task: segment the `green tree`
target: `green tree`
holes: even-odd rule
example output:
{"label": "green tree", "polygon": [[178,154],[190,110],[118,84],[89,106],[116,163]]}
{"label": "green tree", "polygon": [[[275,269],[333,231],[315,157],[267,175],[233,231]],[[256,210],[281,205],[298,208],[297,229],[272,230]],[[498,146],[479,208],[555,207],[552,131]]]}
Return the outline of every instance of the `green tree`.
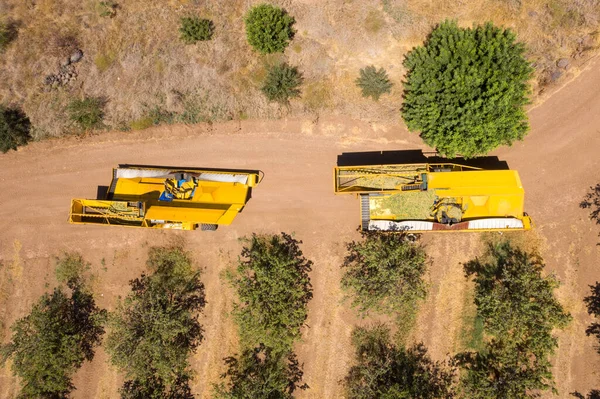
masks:
{"label": "green tree", "polygon": [[313,263],[304,257],[299,247],[301,242],[282,232],[280,235],[253,235],[249,238],[244,239],[245,245],[241,253],[236,272],[229,274],[229,278],[238,295],[239,303],[234,304],[233,314],[238,326],[243,348],[258,347],[261,343],[277,353],[286,353],[290,351],[293,343],[301,337],[301,329],[307,317],[306,305],[312,297],[312,289],[308,274]]}
{"label": "green tree", "polygon": [[197,349],[203,338],[203,330],[198,320],[198,314],[205,306],[204,286],[199,280],[200,272],[193,270],[191,261],[187,253],[181,247],[156,247],[150,249],[147,265],[152,274],[148,275],[144,274],[130,282],[133,291],[123,300],[119,302],[115,311],[109,319],[110,330],[106,342],[106,347],[112,363],[124,372],[127,380],[122,389],[123,398],[142,397],[156,391],[155,397],[162,397],[161,393],[183,391],[190,376],[188,356]]}
{"label": "green tree", "polygon": [[273,399],[292,399],[294,392],[298,389],[304,390],[309,387],[305,384],[301,384],[303,373],[296,356],[291,352],[286,355],[276,354],[270,349],[261,344],[257,348],[245,350],[239,358],[229,357],[225,359],[228,369],[221,377],[230,379],[227,384],[223,383],[215,386],[215,398],[222,399],[256,398]]}
{"label": "green tree", "polygon": [[14,323],[11,329],[13,333],[12,341],[2,347],[2,364],[9,358],[13,359],[12,367],[13,373],[21,378],[23,383],[20,398],[66,398],[71,391],[75,389],[70,378],[85,360],[90,361],[94,358],[94,348],[99,345],[104,331],[103,325],[106,318],[106,310],[102,310],[97,307],[93,297],[80,280],[76,282],[69,281],[70,297],[62,287],[58,287],[50,294],[44,294],[33,307],[28,315]]}
{"label": "green tree", "polygon": [[101,99],[88,97],[78,101],[78,99],[71,101],[67,108],[70,120],[77,124],[82,130],[91,130],[102,127],[104,115],[104,108],[105,102]]}
{"label": "green tree", "polygon": [[12,149],[12,150],[16,150],[18,146],[26,145],[31,140],[30,131],[31,126],[29,118],[21,111],[16,109],[8,109],[0,105],[0,151],[5,153]]}
{"label": "green tree", "polygon": [[296,67],[292,67],[285,63],[270,67],[261,90],[270,101],[275,101],[284,104],[288,104],[290,99],[293,98],[299,97],[301,92],[298,87],[303,83],[303,77]]}
{"label": "green tree", "polygon": [[[597,319],[600,319],[600,282],[596,282],[596,285],[590,286],[592,294],[583,299],[587,306],[588,313],[593,316]],[[586,333],[588,336],[593,335],[597,338],[598,342],[597,350],[600,355],[600,322],[596,321],[586,328]]]}
{"label": "green tree", "polygon": [[342,266],[344,273],[341,280],[341,285],[347,296],[352,298],[352,306],[358,309],[361,315],[365,316],[372,311],[397,316],[401,319],[414,315],[416,311],[417,301],[426,297],[427,288],[423,278],[426,271],[426,255],[423,247],[406,239],[406,235],[401,233],[385,233],[373,231],[361,232],[362,241],[353,241],[347,244],[348,253]]}
{"label": "green tree", "polygon": [[90,269],[90,264],[84,260],[81,254],[74,252],[66,252],[56,259],[55,275],[59,283],[64,283],[68,286],[80,286],[86,283],[86,274]]}
{"label": "green tree", "polygon": [[383,93],[390,93],[393,85],[390,81],[385,70],[382,68],[378,69],[374,66],[370,65],[360,70],[360,75],[355,82],[362,92],[362,97],[372,97],[376,102]]}
{"label": "green tree", "polygon": [[293,17],[289,16],[283,9],[267,4],[260,4],[250,9],[245,18],[247,40],[252,47],[261,53],[268,53],[283,52],[288,45],[294,34],[292,27],[295,21]]}
{"label": "green tree", "polygon": [[371,328],[356,328],[352,334],[352,342],[355,349],[355,364],[350,369],[344,380],[344,386],[347,399],[402,399],[406,398],[419,399],[452,399],[455,394],[453,386],[454,370],[447,368],[443,363],[431,361],[423,344],[417,344],[408,349],[396,347],[391,341],[389,335],[389,329],[383,325],[377,325]]}
{"label": "green tree", "polygon": [[214,25],[212,21],[207,19],[203,19],[196,17],[186,17],[181,19],[181,24],[180,28],[181,40],[188,44],[193,44],[199,41],[206,41],[211,39],[214,32]]}
{"label": "green tree", "polygon": [[186,374],[178,376],[167,386],[161,378],[154,375],[143,381],[137,380],[130,380],[126,381],[120,391],[122,399],[194,399],[195,397],[192,393],[189,384],[191,377]]}
{"label": "green tree", "polygon": [[405,100],[402,109],[402,115],[410,131],[420,131],[424,141],[445,156],[451,157],[460,154],[466,157],[484,155],[500,145],[510,145],[513,141],[523,139],[529,127],[524,107],[528,102],[529,87],[527,82],[532,76],[533,69],[524,57],[525,47],[522,43],[517,43],[513,32],[495,27],[490,23],[472,28],[460,28],[454,21],[445,21],[435,28],[424,45],[414,49],[407,54],[404,63],[407,73],[404,89]]}
{"label": "green tree", "polygon": [[457,363],[466,370],[462,380],[462,387],[467,397],[476,399],[501,398],[529,398],[534,397],[531,391],[553,389],[551,365],[547,357],[552,354],[557,346],[557,339],[551,334],[555,328],[564,328],[571,319],[554,296],[554,291],[558,286],[557,280],[552,276],[542,276],[544,265],[542,260],[536,253],[529,253],[514,247],[507,241],[496,244],[489,244],[486,260],[476,259],[466,263],[464,267],[467,277],[474,276],[475,288],[475,300],[479,317],[483,318],[485,334],[492,337],[484,351],[478,353],[466,352],[456,356]]}

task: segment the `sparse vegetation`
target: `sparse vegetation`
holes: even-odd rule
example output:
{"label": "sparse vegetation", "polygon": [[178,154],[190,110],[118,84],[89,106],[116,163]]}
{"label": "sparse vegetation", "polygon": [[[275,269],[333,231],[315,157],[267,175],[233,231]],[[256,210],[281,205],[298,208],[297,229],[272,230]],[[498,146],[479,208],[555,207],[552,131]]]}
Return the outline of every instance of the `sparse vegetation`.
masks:
{"label": "sparse vegetation", "polygon": [[10,150],[15,150],[20,146],[26,145],[31,139],[30,133],[31,125],[29,119],[22,111],[15,109],[11,109],[0,106],[0,149],[4,154]]}
{"label": "sparse vegetation", "polygon": [[80,100],[78,99],[71,101],[67,108],[70,120],[76,124],[80,128],[87,131],[102,127],[104,114],[104,101],[98,98],[88,97]]}
{"label": "sparse vegetation", "polygon": [[269,70],[261,90],[270,101],[275,101],[282,104],[288,104],[290,99],[293,98],[300,97],[301,92],[299,88],[303,81],[303,78],[298,69],[287,64],[283,62],[283,64],[274,65]]}
{"label": "sparse vegetation", "polygon": [[[112,364],[125,374],[126,380],[121,391],[123,398],[153,397],[190,397],[188,383],[191,377],[188,356],[194,352],[203,339],[203,329],[198,320],[198,314],[205,306],[204,287],[199,278],[200,273],[193,270],[189,256],[181,247],[156,247],[150,249],[147,265],[151,274],[144,274],[130,282],[132,291],[124,300],[119,302],[115,311],[109,318],[110,331],[106,341],[106,350],[110,355]],[[183,392],[182,396],[175,395],[176,392]]]}
{"label": "sparse vegetation", "polygon": [[350,369],[344,380],[345,393],[348,399],[399,398],[450,399],[455,397],[453,382],[455,372],[442,363],[433,361],[427,354],[427,350],[423,344],[417,344],[407,349],[395,346],[391,341],[389,329],[382,325],[376,325],[371,328],[356,328],[352,334],[352,343],[355,349],[355,364]]}
{"label": "sparse vegetation", "polygon": [[98,11],[100,16],[103,17],[113,18],[117,15],[118,3],[115,3],[117,2],[110,0],[106,0],[108,1],[100,1],[98,4]]}
{"label": "sparse vegetation", "polygon": [[181,23],[180,30],[181,40],[188,44],[193,44],[199,41],[207,41],[212,38],[214,31],[214,25],[212,21],[207,19],[203,19],[196,17],[186,17],[181,19]]}
{"label": "sparse vegetation", "polygon": [[475,300],[479,316],[483,319],[485,335],[491,337],[481,352],[462,352],[456,356],[456,363],[466,370],[461,379],[461,387],[466,397],[477,399],[489,399],[501,397],[520,398],[524,399],[536,397],[533,392],[554,388],[549,357],[558,345],[556,337],[552,335],[554,329],[565,327],[571,319],[553,295],[559,283],[553,276],[541,276],[544,265],[539,256],[513,247],[509,241],[498,244],[490,244],[485,259],[475,259],[465,264],[465,272],[468,277],[473,276],[475,284]]}
{"label": "sparse vegetation", "polygon": [[14,23],[8,23],[0,20],[0,53],[2,53],[10,43],[16,39],[17,33],[16,27]]}
{"label": "sparse vegetation", "polygon": [[390,93],[393,85],[388,78],[386,71],[382,68],[377,69],[376,67],[371,65],[360,70],[360,76],[356,80],[356,84],[361,89],[363,97],[371,97],[376,101],[378,101],[380,96],[386,93]]}
{"label": "sparse vegetation", "polygon": [[300,338],[301,329],[307,317],[306,305],[312,297],[312,289],[308,273],[311,269],[313,263],[304,257],[299,246],[301,242],[284,233],[278,235],[254,235],[244,240],[245,244],[235,273],[229,274],[229,278],[238,295],[239,302],[234,304],[233,314],[239,328],[242,347],[253,348],[262,344],[277,353],[286,353],[290,351],[294,342]]}
{"label": "sparse vegetation", "polygon": [[362,316],[375,312],[395,316],[401,331],[405,333],[412,326],[417,309],[418,301],[425,298],[427,290],[423,277],[426,271],[426,255],[424,249],[420,245],[407,240],[406,235],[401,233],[370,232],[361,232],[362,241],[354,241],[347,244],[348,253],[342,266],[344,273],[341,282],[342,287],[346,294],[352,301],[352,306],[356,308]]}
{"label": "sparse vegetation", "polygon": [[255,49],[261,53],[269,54],[267,53],[283,52],[288,45],[294,34],[292,27],[295,20],[282,9],[268,4],[261,4],[252,8],[245,17],[246,31],[248,43]]}
{"label": "sparse vegetation", "polygon": [[92,295],[85,286],[85,281],[76,274],[75,270],[80,270],[79,266],[85,264],[82,258],[67,260],[63,259],[58,262],[69,262],[77,267],[67,267],[72,272],[67,282],[68,291],[62,287],[55,288],[51,294],[46,293],[34,304],[29,314],[15,322],[11,328],[13,335],[12,340],[1,348],[2,365],[8,358],[12,359],[12,369],[14,374],[22,379],[21,398],[64,398],[75,388],[71,381],[72,376],[84,361],[91,361],[94,356],[94,350],[99,344],[104,331],[103,325],[106,317],[106,311],[98,308]]}
{"label": "sparse vegetation", "polygon": [[424,141],[445,156],[452,157],[458,154],[468,157],[484,155],[500,145],[511,145],[513,141],[523,139],[529,127],[524,107],[528,103],[529,85],[533,70],[524,56],[526,50],[524,45],[516,41],[516,36],[512,31],[498,28],[490,23],[472,28],[462,28],[452,21],[445,21],[434,29],[424,45],[416,48],[407,54],[404,63],[408,71],[405,85],[405,99],[401,114],[411,131],[420,131]]}

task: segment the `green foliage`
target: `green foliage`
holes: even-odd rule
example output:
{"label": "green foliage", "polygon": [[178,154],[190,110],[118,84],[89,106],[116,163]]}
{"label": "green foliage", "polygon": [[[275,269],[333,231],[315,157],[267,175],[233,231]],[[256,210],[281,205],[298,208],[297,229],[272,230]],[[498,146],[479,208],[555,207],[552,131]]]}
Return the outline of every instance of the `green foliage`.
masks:
{"label": "green foliage", "polygon": [[[584,303],[585,301],[587,307],[588,313],[598,319],[600,319],[600,282],[596,282],[596,284],[590,287],[592,292],[591,295],[584,298]],[[597,350],[600,355],[600,321],[595,321],[586,329],[586,333],[588,336],[593,335],[597,338],[598,342]]]}
{"label": "green foliage", "polygon": [[267,4],[260,4],[250,9],[245,18],[247,39],[250,45],[258,51],[265,54],[277,52],[283,52],[288,45],[294,34],[292,27],[295,21],[293,17],[289,16],[283,9]]}
{"label": "green foliage", "polygon": [[98,4],[97,8],[100,16],[103,17],[113,18],[116,16],[118,7],[119,7],[117,2],[110,0],[106,0],[108,1],[100,1]]}
{"label": "green foliage", "polygon": [[71,288],[82,285],[84,281],[84,274],[90,270],[90,264],[84,260],[80,253],[66,253],[56,259],[57,263],[55,270],[56,278],[60,283],[64,283]]}
{"label": "green foliage", "polygon": [[452,399],[455,395],[453,384],[454,370],[448,369],[441,363],[432,361],[423,344],[417,344],[408,349],[397,347],[391,343],[388,328],[382,325],[377,325],[371,328],[356,328],[352,334],[352,342],[355,348],[355,365],[351,367],[343,382],[347,399],[402,399],[406,398],[423,399]]}
{"label": "green foliage", "polygon": [[94,349],[100,342],[104,330],[103,325],[107,312],[97,307],[92,295],[80,286],[74,286],[70,297],[60,288],[55,288],[52,294],[44,294],[34,306],[27,316],[15,322],[11,328],[13,334],[12,341],[2,348],[2,363],[11,357],[13,361],[12,367],[13,373],[21,378],[23,383],[20,398],[65,398],[74,388],[70,378],[85,360],[91,361],[94,356]]}
{"label": "green foliage", "polygon": [[371,65],[360,70],[360,77],[355,80],[357,86],[361,88],[363,97],[372,97],[376,102],[382,94],[391,92],[391,88],[393,85],[388,78],[386,71],[381,67],[378,71],[376,67]]}
{"label": "green foliage", "polygon": [[595,186],[590,187],[590,191],[586,195],[579,205],[583,209],[587,209],[590,211],[589,218],[597,224],[600,224],[600,183]]}
{"label": "green foliage", "polygon": [[253,349],[245,350],[239,358],[229,357],[225,359],[228,368],[221,378],[229,378],[228,384],[222,383],[215,386],[215,398],[222,399],[254,398],[275,399],[293,399],[292,395],[296,389],[305,389],[309,387],[305,384],[300,385],[303,373],[295,355],[289,352],[286,356],[274,354],[272,350],[261,345]]}
{"label": "green foliage", "polygon": [[296,67],[292,67],[285,63],[277,65],[275,65],[269,68],[267,76],[261,89],[269,101],[275,101],[283,104],[287,104],[291,98],[300,97],[301,92],[298,87],[303,83],[303,77]]}
{"label": "green foliage", "polygon": [[452,157],[458,154],[468,157],[483,155],[501,145],[510,145],[513,141],[523,139],[529,127],[526,114],[523,108],[528,102],[527,96],[529,92],[528,80],[532,77],[533,69],[524,57],[525,47],[522,43],[517,43],[513,32],[495,27],[490,23],[470,29],[460,28],[455,22],[445,21],[434,29],[424,45],[414,49],[405,56],[404,65],[408,70],[404,90],[405,99],[401,114],[411,131],[420,131],[424,141],[445,156]]}
{"label": "green foliage", "polygon": [[284,233],[278,235],[253,235],[249,238],[244,239],[245,244],[235,273],[230,274],[229,278],[238,295],[239,303],[234,304],[233,314],[238,326],[243,348],[258,347],[261,343],[277,353],[286,353],[290,351],[293,343],[301,337],[301,329],[307,317],[306,305],[312,297],[312,289],[308,273],[311,269],[312,263],[303,256],[299,246],[301,242]]}
{"label": "green foliage", "polygon": [[98,98],[88,97],[82,100],[74,100],[68,105],[67,110],[69,115],[69,119],[77,124],[82,130],[92,130],[96,128],[100,128],[102,126],[102,122],[104,115],[104,101]]}
{"label": "green foliage", "polygon": [[152,274],[142,276],[131,281],[132,292],[122,301],[118,303],[116,310],[109,319],[111,329],[106,341],[106,348],[111,357],[111,362],[123,372],[128,380],[122,389],[123,397],[143,397],[150,392],[156,392],[157,397],[162,397],[160,393],[181,391],[186,387],[180,385],[189,379],[190,374],[188,357],[203,340],[203,330],[198,320],[198,314],[205,306],[204,286],[199,279],[200,272],[192,270],[192,264],[188,254],[178,247],[156,247],[150,249],[147,265]]}
{"label": "green foliage", "polygon": [[0,20],[0,53],[2,53],[10,43],[16,39],[17,35],[17,28],[15,23],[7,23]]}
{"label": "green foliage", "polygon": [[373,311],[391,315],[395,315],[413,312],[419,299],[426,298],[426,285],[423,279],[426,269],[426,255],[423,247],[407,240],[404,234],[396,233],[362,232],[362,241],[357,242],[353,241],[347,244],[348,254],[345,258],[342,267],[344,271],[341,282],[342,287],[348,296],[352,297],[352,305],[364,316]]}
{"label": "green foliage", "polygon": [[468,352],[457,355],[457,363],[467,370],[461,382],[467,397],[477,399],[504,397],[517,399],[534,397],[531,391],[553,389],[551,366],[548,358],[557,346],[557,341],[551,332],[557,328],[564,328],[572,317],[565,312],[554,296],[554,291],[558,286],[557,280],[552,276],[541,276],[544,265],[539,256],[511,246],[510,242],[506,241],[498,244],[489,244],[488,262],[476,259],[464,264],[467,277],[474,276],[475,288],[475,302],[478,308],[478,315],[483,319],[485,334],[493,337],[482,352]]}
{"label": "green foliage", "polygon": [[18,146],[26,145],[31,138],[30,133],[31,124],[28,117],[21,111],[16,109],[8,109],[0,106],[0,151],[5,153],[12,149],[12,150],[16,150]]}
{"label": "green foliage", "polygon": [[152,375],[147,379],[142,381],[138,380],[132,380],[126,381],[120,391],[122,399],[194,399],[195,397],[192,393],[189,385],[190,379],[189,375],[178,376],[169,386],[166,386],[163,380],[156,376]]}
{"label": "green foliage", "polygon": [[207,19],[203,19],[196,17],[186,17],[181,19],[180,33],[181,40],[188,44],[193,44],[199,41],[207,41],[212,38],[214,31],[214,25],[212,21]]}

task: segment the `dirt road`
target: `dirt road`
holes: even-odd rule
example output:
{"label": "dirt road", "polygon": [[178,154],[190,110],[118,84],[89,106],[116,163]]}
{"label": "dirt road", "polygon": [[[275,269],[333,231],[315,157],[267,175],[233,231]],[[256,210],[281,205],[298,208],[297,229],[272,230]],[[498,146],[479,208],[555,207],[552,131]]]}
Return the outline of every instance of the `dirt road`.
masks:
{"label": "dirt road", "polygon": [[[142,272],[148,247],[181,237],[203,271],[208,303],[203,319],[207,337],[192,360],[197,374],[193,389],[201,397],[208,397],[223,368],[222,358],[236,351],[236,333],[228,314],[234,296],[219,275],[237,256],[241,247],[237,239],[252,232],[291,232],[304,241],[303,253],[315,263],[311,278],[315,289],[303,342],[296,346],[310,389],[299,396],[307,398],[333,398],[342,396],[338,381],[344,377],[352,355],[348,337],[354,325],[362,323],[341,301],[339,265],[344,253],[343,243],[357,236],[358,202],[352,197],[335,197],[332,192],[332,169],[339,154],[346,152],[424,148],[416,135],[408,134],[402,127],[373,125],[342,117],[317,120],[244,121],[208,126],[173,126],[132,133],[115,132],[87,138],[35,143],[19,151],[1,155],[0,227],[0,339],[7,341],[11,322],[24,315],[41,293],[54,285],[53,257],[63,251],[80,251],[91,264],[96,277],[94,288],[101,306],[111,309],[117,296],[128,294],[128,281]],[[543,242],[542,249],[550,272],[555,272],[563,283],[558,295],[574,317],[574,323],[560,335],[560,347],[555,360],[556,378],[561,398],[576,390],[585,391],[600,385],[597,373],[600,361],[584,331],[589,320],[581,300],[587,293],[587,286],[600,278],[600,247],[596,247],[598,229],[577,206],[589,186],[600,182],[600,62],[530,113],[532,130],[525,141],[495,153],[520,172],[526,191],[526,208],[536,222],[535,233]],[[94,197],[96,186],[108,184],[112,167],[119,163],[160,164],[263,169],[266,177],[235,224],[212,233],[167,232],[92,226],[71,226],[66,221],[71,197]],[[427,236],[425,240],[433,260],[430,272],[431,292],[421,311],[413,339],[424,341],[439,360],[456,349],[468,286],[464,279],[460,263],[477,254],[480,244],[477,234]],[[75,398],[115,398],[121,379],[100,349],[93,362],[85,364],[75,377]],[[0,370],[0,398],[12,398],[17,391],[17,382],[6,368]]]}

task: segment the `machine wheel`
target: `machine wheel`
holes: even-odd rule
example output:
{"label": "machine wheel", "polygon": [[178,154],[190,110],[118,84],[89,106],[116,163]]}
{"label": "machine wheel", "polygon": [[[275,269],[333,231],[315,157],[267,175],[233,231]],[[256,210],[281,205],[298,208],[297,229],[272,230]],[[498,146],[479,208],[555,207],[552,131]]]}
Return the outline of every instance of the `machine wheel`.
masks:
{"label": "machine wheel", "polygon": [[217,230],[218,226],[217,224],[201,224],[200,227],[201,231],[213,231]]}

